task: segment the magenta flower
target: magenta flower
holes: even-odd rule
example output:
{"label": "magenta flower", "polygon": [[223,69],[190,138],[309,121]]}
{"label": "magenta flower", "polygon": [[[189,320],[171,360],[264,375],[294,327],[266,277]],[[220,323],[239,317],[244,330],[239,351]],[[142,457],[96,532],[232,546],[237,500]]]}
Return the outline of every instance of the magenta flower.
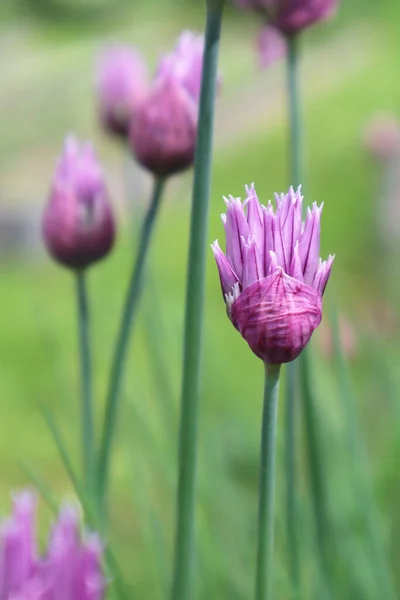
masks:
{"label": "magenta flower", "polygon": [[271,25],[279,30],[287,36],[292,36],[319,21],[324,20],[333,16],[338,6],[339,0],[235,0],[236,4],[240,7],[251,9],[259,13],[268,20]]}
{"label": "magenta flower", "polygon": [[259,61],[261,68],[267,68],[273,63],[279,60],[285,56],[287,52],[287,43],[285,38],[277,29],[267,25],[260,32],[257,40],[257,44],[259,59]]}
{"label": "magenta flower", "polygon": [[313,205],[312,210],[308,209],[306,221],[302,222],[302,197],[299,189],[295,193],[292,187],[287,195],[276,196],[276,213],[270,201],[266,207],[260,204],[254,186],[246,189],[247,197],[244,203],[232,197],[226,199],[227,213],[222,215],[226,236],[226,255],[220,250],[217,240],[212,246],[218,269],[223,293],[231,321],[248,343],[253,352],[267,364],[279,364],[294,361],[308,343],[322,316],[322,296],[329,278],[334,257],[330,256],[324,263],[319,257],[321,206]]}
{"label": "magenta flower", "polygon": [[43,216],[43,235],[46,246],[53,258],[62,264],[74,269],[82,269],[107,255],[113,246],[115,231],[112,210],[108,199],[103,175],[90,144],[81,144],[73,137],[67,137],[63,153],[58,163],[52,184],[49,200]]}
{"label": "magenta flower", "polygon": [[135,113],[130,130],[130,142],[134,155],[140,164],[158,177],[168,176],[190,167],[194,162],[199,94],[200,89],[203,51],[203,39],[190,32],[184,32],[179,39],[177,47],[174,52],[162,58],[153,84]]}
{"label": "magenta flower", "polygon": [[31,492],[25,492],[14,497],[14,508],[12,516],[2,523],[0,530],[0,600],[75,600],[100,600],[104,599],[105,581],[101,568],[102,546],[98,537],[93,534],[87,535],[82,539],[79,534],[79,521],[77,513],[72,507],[65,506],[60,512],[58,520],[54,526],[47,551],[43,557],[38,556],[35,527],[36,511],[36,498]]}
{"label": "magenta flower", "polygon": [[109,48],[101,55],[98,67],[97,80],[97,92],[100,120],[106,131],[123,139],[128,138],[130,121],[137,105],[142,101],[147,89],[147,69],[141,55],[132,48],[122,46]]}

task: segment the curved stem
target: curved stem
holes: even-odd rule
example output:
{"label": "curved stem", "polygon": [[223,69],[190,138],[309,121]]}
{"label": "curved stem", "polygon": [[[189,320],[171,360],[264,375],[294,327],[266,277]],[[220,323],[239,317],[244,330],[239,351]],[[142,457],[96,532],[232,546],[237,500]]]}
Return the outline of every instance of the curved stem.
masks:
{"label": "curved stem", "polygon": [[78,318],[79,354],[81,377],[81,386],[82,390],[81,399],[82,425],[82,448],[83,474],[85,485],[87,490],[91,490],[93,485],[94,467],[94,425],[93,412],[92,379],[91,352],[90,337],[89,311],[86,284],[86,275],[84,271],[77,271],[75,279],[76,283],[77,312]]}
{"label": "curved stem", "polygon": [[[297,597],[300,587],[300,576],[299,555],[296,525],[297,502],[296,491],[296,415],[295,411],[296,405],[295,397],[297,386],[298,376],[297,361],[287,364],[286,371],[286,391],[285,395],[286,413],[285,425],[286,501],[287,545],[289,559],[289,566],[292,591]],[[301,171],[302,139],[299,88],[299,60],[297,42],[297,38],[293,37],[288,39],[287,80],[289,108],[289,115],[290,137],[289,141],[290,155],[290,182],[296,188],[301,182]]]}
{"label": "curved stem", "polygon": [[158,178],[154,182],[154,187],[151,201],[140,232],[138,252],[132,270],[114,353],[109,382],[98,461],[97,481],[98,489],[98,498],[103,509],[108,482],[110,458],[121,394],[121,388],[129,341],[141,294],[146,260],[166,179]]}
{"label": "curved stem", "polygon": [[265,365],[265,379],[262,424],[259,487],[258,545],[257,551],[255,600],[272,600],[273,559],[274,529],[275,479],[276,445],[276,433],[279,383],[280,365]]}
{"label": "curved stem", "polygon": [[200,364],[202,349],[203,314],[208,226],[212,157],[212,145],[218,58],[223,9],[223,2],[217,2],[213,7],[207,2],[207,11],[204,54],[195,165],[193,188],[185,315],[183,367],[180,414],[177,499],[174,565],[171,600],[189,600],[192,596],[192,573],[194,549],[194,522],[196,487],[197,421],[200,380]]}

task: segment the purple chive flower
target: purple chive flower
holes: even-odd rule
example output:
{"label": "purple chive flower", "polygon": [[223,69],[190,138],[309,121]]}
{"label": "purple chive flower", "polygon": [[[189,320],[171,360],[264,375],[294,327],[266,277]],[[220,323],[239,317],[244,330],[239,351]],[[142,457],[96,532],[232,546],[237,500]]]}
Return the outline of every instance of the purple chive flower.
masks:
{"label": "purple chive flower", "polygon": [[319,21],[327,19],[334,15],[340,0],[235,0],[236,4],[240,7],[254,10],[266,18],[271,25],[279,30],[287,36],[293,36],[310,26]]}
{"label": "purple chive flower", "polygon": [[39,558],[36,543],[35,529],[36,507],[36,498],[32,493],[26,492],[14,497],[14,510],[11,518],[3,523],[0,530],[0,573],[0,600],[103,600],[105,590],[105,580],[101,570],[102,546],[98,538],[93,534],[88,535],[82,539],[79,533],[79,519],[76,511],[68,505],[61,509],[57,522],[54,526],[45,556]]}
{"label": "purple chive flower", "polygon": [[246,189],[247,197],[244,203],[232,197],[225,199],[228,211],[222,216],[226,235],[226,256],[221,250],[217,241],[212,245],[229,317],[256,355],[268,364],[279,364],[293,361],[308,343],[313,332],[321,321],[322,297],[329,278],[334,257],[330,256],[324,263],[319,257],[321,207],[314,203],[312,209],[308,209],[306,221],[302,222],[302,198],[300,188],[295,192],[292,187],[287,195],[276,196],[276,212],[270,202],[265,206],[261,205],[253,185]]}
{"label": "purple chive flower", "polygon": [[49,200],[43,216],[43,237],[48,250],[55,260],[68,267],[75,269],[82,269],[99,260],[109,253],[113,245],[115,232],[113,214],[107,195],[103,174],[90,144],[81,144],[73,137],[68,137],[65,143],[64,150],[57,166],[52,185]]}
{"label": "purple chive flower", "polygon": [[261,68],[267,68],[273,63],[279,60],[285,56],[287,52],[287,43],[285,38],[277,29],[267,25],[260,32],[257,40],[257,44],[259,59],[259,61]]}
{"label": "purple chive flower", "polygon": [[184,32],[179,39],[177,47],[174,52],[162,58],[153,84],[133,117],[130,132],[130,141],[133,152],[138,162],[144,167],[158,177],[168,176],[190,167],[194,161],[199,94],[201,79],[203,48],[203,39],[190,32]]}
{"label": "purple chive flower", "polygon": [[123,139],[128,139],[130,121],[137,106],[143,98],[147,89],[147,70],[144,61],[139,53],[131,47],[110,47],[101,55],[98,66],[97,81],[97,92],[100,120],[106,131]]}

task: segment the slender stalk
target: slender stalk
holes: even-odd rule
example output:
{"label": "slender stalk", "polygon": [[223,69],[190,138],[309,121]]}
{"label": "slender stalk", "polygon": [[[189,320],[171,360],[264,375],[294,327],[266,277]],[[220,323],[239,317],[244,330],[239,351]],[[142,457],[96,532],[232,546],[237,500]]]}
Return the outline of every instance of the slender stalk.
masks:
{"label": "slender stalk", "polygon": [[276,431],[280,366],[265,365],[265,378],[261,441],[259,488],[258,544],[257,550],[255,600],[272,600],[273,563],[274,527],[275,483],[276,441]]}
{"label": "slender stalk", "polygon": [[[296,522],[297,505],[296,488],[296,416],[295,412],[296,406],[296,393],[298,377],[298,361],[287,364],[286,371],[285,402],[286,406],[285,433],[286,510],[287,545],[289,560],[289,569],[293,595],[298,596],[300,588],[300,573],[298,544]],[[302,140],[299,87],[299,63],[297,38],[293,37],[288,39],[287,80],[289,114],[290,182],[296,188],[301,182],[301,174]]]}
{"label": "slender stalk", "polygon": [[154,182],[154,187],[150,204],[140,232],[138,250],[134,263],[123,310],[113,358],[110,376],[98,459],[97,482],[100,505],[104,508],[104,499],[107,491],[111,451],[115,431],[117,416],[121,394],[121,388],[129,341],[141,295],[145,265],[165,183],[165,179],[157,178]]}
{"label": "slender stalk", "polygon": [[194,533],[196,481],[197,427],[200,379],[200,365],[202,350],[202,337],[206,258],[212,159],[212,146],[218,59],[223,10],[223,2],[208,2],[205,33],[205,43],[202,78],[192,203],[187,281],[182,384],[181,395],[178,467],[178,488],[177,492],[175,546],[173,577],[171,592],[171,600],[189,600],[192,596],[192,577],[194,550]]}
{"label": "slender stalk", "polygon": [[92,490],[94,473],[94,429],[93,408],[92,385],[91,346],[90,342],[89,323],[89,311],[86,284],[86,273],[83,271],[77,271],[75,276],[77,305],[79,345],[79,355],[81,378],[81,402],[83,474],[85,485],[88,490]]}

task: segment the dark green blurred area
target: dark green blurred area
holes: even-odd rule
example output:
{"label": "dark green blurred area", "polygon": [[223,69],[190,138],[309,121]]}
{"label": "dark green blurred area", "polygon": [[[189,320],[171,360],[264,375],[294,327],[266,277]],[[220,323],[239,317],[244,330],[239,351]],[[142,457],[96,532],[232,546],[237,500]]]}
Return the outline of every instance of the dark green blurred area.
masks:
{"label": "dark green blurred area", "polygon": [[[378,529],[400,595],[400,577],[395,568],[400,559],[398,506],[400,499],[398,468],[400,452],[399,311],[399,283],[396,253],[385,255],[378,228],[382,171],[363,147],[363,128],[375,112],[400,112],[400,6],[397,0],[344,0],[337,20],[319,26],[304,36],[303,95],[306,145],[304,191],[306,203],[323,200],[322,255],[337,254],[326,298],[325,329],[316,334],[312,347],[321,447],[333,532],[331,543],[334,558],[336,599],[381,599],[361,506],[364,501],[353,489],[352,455],[346,444],[346,412],[326,335],[329,310],[335,303],[354,331],[355,350],[349,366],[357,396],[357,411],[369,458],[368,465],[379,510]],[[148,183],[128,161],[124,149],[105,137],[98,127],[94,94],[94,69],[99,50],[109,42],[137,44],[154,66],[160,53],[168,51],[182,28],[202,29],[204,4],[199,1],[128,0],[122,1],[2,0],[0,35],[1,76],[0,107],[0,208],[30,214],[35,223],[46,197],[55,159],[67,131],[93,140],[104,165],[120,224],[120,240],[111,258],[90,273],[98,404],[101,409],[116,326],[134,249],[131,222],[143,213]],[[138,598],[159,599],[169,577],[174,503],[177,415],[191,174],[170,181],[151,257],[151,270],[129,362],[118,448],[115,452],[111,541]],[[0,357],[0,493],[0,505],[7,508],[9,490],[28,484],[18,460],[26,461],[54,490],[58,498],[73,494],[39,411],[42,403],[54,409],[74,457],[78,461],[78,392],[73,284],[70,274],[57,267],[39,250],[23,258],[5,258],[1,266]],[[262,368],[227,319],[210,250],[208,270],[203,393],[200,428],[198,536],[198,598],[251,598],[255,528],[262,379]],[[224,208],[222,194],[244,195],[244,184],[254,181],[262,202],[288,187],[284,65],[259,72],[254,47],[258,23],[252,16],[239,14],[228,6],[221,52],[222,89],[218,103],[210,239],[224,238],[220,215]],[[316,549],[303,436],[299,448],[299,531],[306,598],[319,598]],[[290,599],[285,546],[282,403],[279,442],[276,600]],[[129,174],[131,197],[126,198],[126,170]]]}

